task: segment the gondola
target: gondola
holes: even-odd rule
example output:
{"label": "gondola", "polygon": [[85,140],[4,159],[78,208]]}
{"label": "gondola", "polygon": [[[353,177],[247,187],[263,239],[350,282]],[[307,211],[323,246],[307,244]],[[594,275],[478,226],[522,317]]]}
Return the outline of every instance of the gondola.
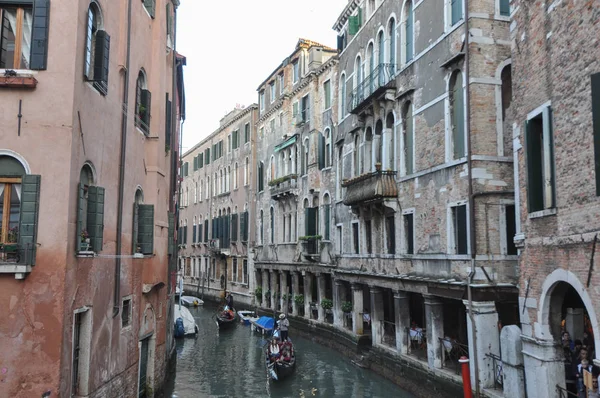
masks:
{"label": "gondola", "polygon": [[[295,369],[296,363],[295,349],[290,339],[288,339],[282,346],[281,350],[282,354],[278,359],[271,358],[268,345],[265,355],[266,364],[268,377],[274,381],[279,381],[291,375]],[[289,351],[289,356],[284,354],[286,344]]]}
{"label": "gondola", "polygon": [[217,326],[221,329],[231,328],[236,324],[237,316],[235,312],[231,310],[227,307],[225,307],[215,315],[215,319]]}

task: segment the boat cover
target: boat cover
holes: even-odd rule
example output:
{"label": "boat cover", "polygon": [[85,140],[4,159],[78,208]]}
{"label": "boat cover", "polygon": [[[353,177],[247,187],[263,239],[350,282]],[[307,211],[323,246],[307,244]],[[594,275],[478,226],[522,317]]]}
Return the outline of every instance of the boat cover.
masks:
{"label": "boat cover", "polygon": [[274,319],[270,317],[264,316],[262,316],[257,320],[253,323],[257,326],[262,328],[266,330],[272,330],[274,327]]}
{"label": "boat cover", "polygon": [[175,305],[175,310],[174,315],[175,323],[178,318],[182,318],[184,327],[185,335],[195,334],[196,330],[196,323],[194,318],[189,309],[183,306]]}

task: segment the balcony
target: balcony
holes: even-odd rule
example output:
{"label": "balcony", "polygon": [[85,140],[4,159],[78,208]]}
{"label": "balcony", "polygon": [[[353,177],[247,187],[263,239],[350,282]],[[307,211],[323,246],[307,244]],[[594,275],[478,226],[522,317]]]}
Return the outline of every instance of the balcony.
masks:
{"label": "balcony", "polygon": [[348,206],[353,206],[361,204],[377,203],[387,198],[396,198],[398,193],[395,179],[396,171],[379,171],[367,173],[342,182],[342,186],[347,189],[344,196],[343,203]]}
{"label": "balcony", "polygon": [[35,244],[28,243],[24,246],[17,243],[0,243],[0,273],[15,273],[15,279],[24,279],[27,273],[31,272],[32,267],[35,263]]}
{"label": "balcony", "polygon": [[297,181],[297,174],[291,174],[275,179],[269,182],[271,199],[276,200],[280,200],[293,195],[297,195],[298,184]]}
{"label": "balcony", "polygon": [[396,89],[395,77],[395,73],[397,69],[397,64],[378,64],[372,74],[365,77],[351,93],[350,104],[350,113],[357,114],[364,110],[369,104],[371,100],[377,98],[383,94],[389,89]]}

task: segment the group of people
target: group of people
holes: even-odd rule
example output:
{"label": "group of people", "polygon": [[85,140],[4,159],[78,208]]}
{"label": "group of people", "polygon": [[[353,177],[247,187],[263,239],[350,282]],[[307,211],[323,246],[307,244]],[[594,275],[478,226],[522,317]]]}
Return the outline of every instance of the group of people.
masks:
{"label": "group of people", "polygon": [[289,328],[289,321],[283,313],[279,315],[279,320],[277,321],[278,327],[278,331],[274,335],[268,347],[269,360],[272,362],[282,361],[289,362],[293,354],[293,348],[288,334]]}
{"label": "group of people", "polygon": [[[592,360],[594,353],[594,340],[587,332],[583,332],[582,339],[571,340],[569,332],[563,331],[561,335],[561,341],[565,358],[565,372],[567,389],[581,398],[595,398],[600,397],[598,390],[598,383],[600,372],[600,368],[594,365]],[[584,375],[585,371],[591,372],[594,382],[594,386],[591,390],[584,385]]]}
{"label": "group of people", "polygon": [[233,306],[233,297],[229,291],[225,291],[225,305],[221,314],[222,317],[228,319],[233,319],[235,316],[235,310]]}

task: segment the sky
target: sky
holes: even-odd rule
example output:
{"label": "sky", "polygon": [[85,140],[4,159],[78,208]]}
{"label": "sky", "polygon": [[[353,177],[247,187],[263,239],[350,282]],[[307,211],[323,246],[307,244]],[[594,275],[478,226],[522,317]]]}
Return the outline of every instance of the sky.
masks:
{"label": "sky", "polygon": [[177,51],[187,57],[187,66],[183,69],[186,95],[186,118],[183,128],[183,153],[219,127],[219,120],[238,104],[247,106],[258,101],[257,88],[270,74],[294,49],[300,37],[336,48],[336,32],[331,28],[349,0],[231,0],[225,1],[181,0],[177,16]]}

